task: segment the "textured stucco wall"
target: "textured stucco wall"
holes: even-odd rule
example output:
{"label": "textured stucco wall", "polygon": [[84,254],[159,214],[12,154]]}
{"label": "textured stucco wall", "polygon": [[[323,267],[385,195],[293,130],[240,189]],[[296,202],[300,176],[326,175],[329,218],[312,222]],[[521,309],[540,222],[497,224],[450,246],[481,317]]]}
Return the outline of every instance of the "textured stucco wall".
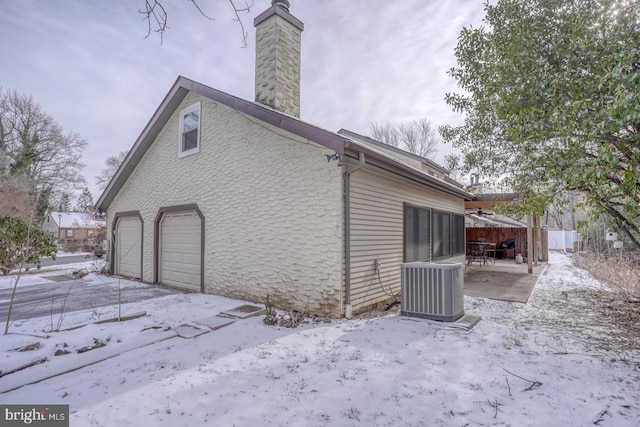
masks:
{"label": "textured stucco wall", "polygon": [[178,111],[174,114],[145,155],[108,209],[109,230],[116,212],[139,210],[144,222],[143,263],[143,281],[153,281],[154,243],[154,221],[160,207],[197,203],[205,218],[204,279],[206,292],[264,302],[268,294],[275,306],[335,315],[342,314],[342,194],[341,170],[334,162],[328,163],[324,155],[332,152],[309,141],[290,134],[192,93],[183,101],[181,109],[201,100],[203,121],[200,153],[178,159]]}

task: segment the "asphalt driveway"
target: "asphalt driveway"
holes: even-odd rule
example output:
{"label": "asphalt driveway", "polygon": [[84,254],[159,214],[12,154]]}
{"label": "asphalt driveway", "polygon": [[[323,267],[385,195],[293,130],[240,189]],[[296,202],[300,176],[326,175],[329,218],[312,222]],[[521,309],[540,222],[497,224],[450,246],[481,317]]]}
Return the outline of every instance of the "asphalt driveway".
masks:
{"label": "asphalt driveway", "polygon": [[[86,278],[66,280],[23,286],[18,285],[15,298],[11,317],[12,321],[22,319],[46,316],[51,315],[52,310],[59,313],[62,308],[67,312],[96,308],[118,304],[119,300],[122,304],[179,293],[183,291],[158,286],[122,280],[119,285],[117,277],[107,276],[100,276],[101,281],[95,280],[95,275],[89,275],[94,278],[89,282]],[[8,312],[12,288],[0,289],[0,320],[5,320]]]}

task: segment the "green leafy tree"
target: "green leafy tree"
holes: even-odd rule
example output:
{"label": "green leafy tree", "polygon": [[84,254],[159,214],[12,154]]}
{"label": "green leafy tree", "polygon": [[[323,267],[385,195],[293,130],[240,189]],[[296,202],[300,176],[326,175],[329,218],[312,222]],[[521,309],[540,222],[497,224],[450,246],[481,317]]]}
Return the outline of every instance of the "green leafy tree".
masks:
{"label": "green leafy tree", "polygon": [[608,214],[636,246],[640,246],[640,12],[636,1],[615,0],[499,0],[494,4],[485,4],[485,26],[478,28],[463,28],[455,52],[459,65],[449,70],[463,92],[446,94],[446,101],[456,111],[465,114],[465,123],[459,127],[445,126],[440,129],[444,139],[464,152],[465,169],[489,177],[503,177],[512,189],[522,195],[518,206],[523,212],[540,214],[559,191],[578,191],[584,194],[588,203],[599,211]]}
{"label": "green leafy tree", "polygon": [[36,264],[37,268],[40,268],[40,258],[46,256],[51,256],[55,259],[57,251],[57,247],[54,242],[54,236],[46,233],[41,229],[35,225],[21,218],[10,216],[2,216],[0,219],[0,273],[7,276],[14,267],[19,267],[20,271],[17,275],[14,283],[9,303],[9,308],[5,326],[4,335],[8,334],[10,323],[12,310],[19,281],[21,277],[20,273],[24,264]]}
{"label": "green leafy tree", "polygon": [[30,225],[28,221],[17,217],[9,216],[4,216],[0,218],[0,271],[3,275],[7,275],[12,269],[23,264],[36,264],[39,269],[40,265],[40,257],[51,256],[55,256],[57,248],[54,242],[54,237],[46,233],[35,225]]}

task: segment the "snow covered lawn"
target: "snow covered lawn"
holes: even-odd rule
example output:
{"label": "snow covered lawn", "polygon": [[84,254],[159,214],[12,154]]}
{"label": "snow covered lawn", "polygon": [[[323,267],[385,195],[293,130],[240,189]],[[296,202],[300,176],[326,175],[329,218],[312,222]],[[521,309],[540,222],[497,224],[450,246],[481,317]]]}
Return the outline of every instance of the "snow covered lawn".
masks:
{"label": "snow covered lawn", "polygon": [[[640,355],[636,339],[593,307],[593,299],[607,289],[571,264],[569,256],[551,253],[551,259],[526,305],[465,297],[465,311],[483,318],[470,332],[448,324],[402,317],[395,313],[380,317],[306,324],[293,330],[263,325],[262,316],[237,321],[226,327],[188,339],[175,336],[175,328],[184,323],[203,325],[200,321],[245,302],[210,295],[184,294],[164,297],[122,307],[125,313],[146,311],[147,316],[119,323],[87,324],[96,320],[96,312],[67,313],[61,327],[88,326],[57,333],[46,333],[52,319],[40,317],[12,325],[11,335],[0,337],[0,371],[45,356],[46,362],[0,378],[0,390],[14,389],[0,394],[0,403],[70,404],[71,426],[263,426],[465,426],[485,425],[516,426],[637,426],[640,415]],[[102,358],[94,364],[29,385],[16,387]],[[38,342],[41,348],[20,353],[14,349]],[[117,314],[116,305],[102,310],[102,319]]]}

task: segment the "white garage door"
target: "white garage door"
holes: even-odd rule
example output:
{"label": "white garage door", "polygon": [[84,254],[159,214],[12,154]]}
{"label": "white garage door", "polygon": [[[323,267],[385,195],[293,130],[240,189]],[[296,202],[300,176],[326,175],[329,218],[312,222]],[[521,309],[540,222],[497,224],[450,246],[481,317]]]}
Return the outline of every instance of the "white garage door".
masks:
{"label": "white garage door", "polygon": [[116,273],[119,275],[136,278],[141,278],[141,233],[142,227],[140,219],[136,217],[123,217],[118,219],[116,233]]}
{"label": "white garage door", "polygon": [[196,291],[201,291],[201,219],[195,212],[164,213],[161,223],[160,232],[160,269],[160,282],[167,285],[174,286]]}

